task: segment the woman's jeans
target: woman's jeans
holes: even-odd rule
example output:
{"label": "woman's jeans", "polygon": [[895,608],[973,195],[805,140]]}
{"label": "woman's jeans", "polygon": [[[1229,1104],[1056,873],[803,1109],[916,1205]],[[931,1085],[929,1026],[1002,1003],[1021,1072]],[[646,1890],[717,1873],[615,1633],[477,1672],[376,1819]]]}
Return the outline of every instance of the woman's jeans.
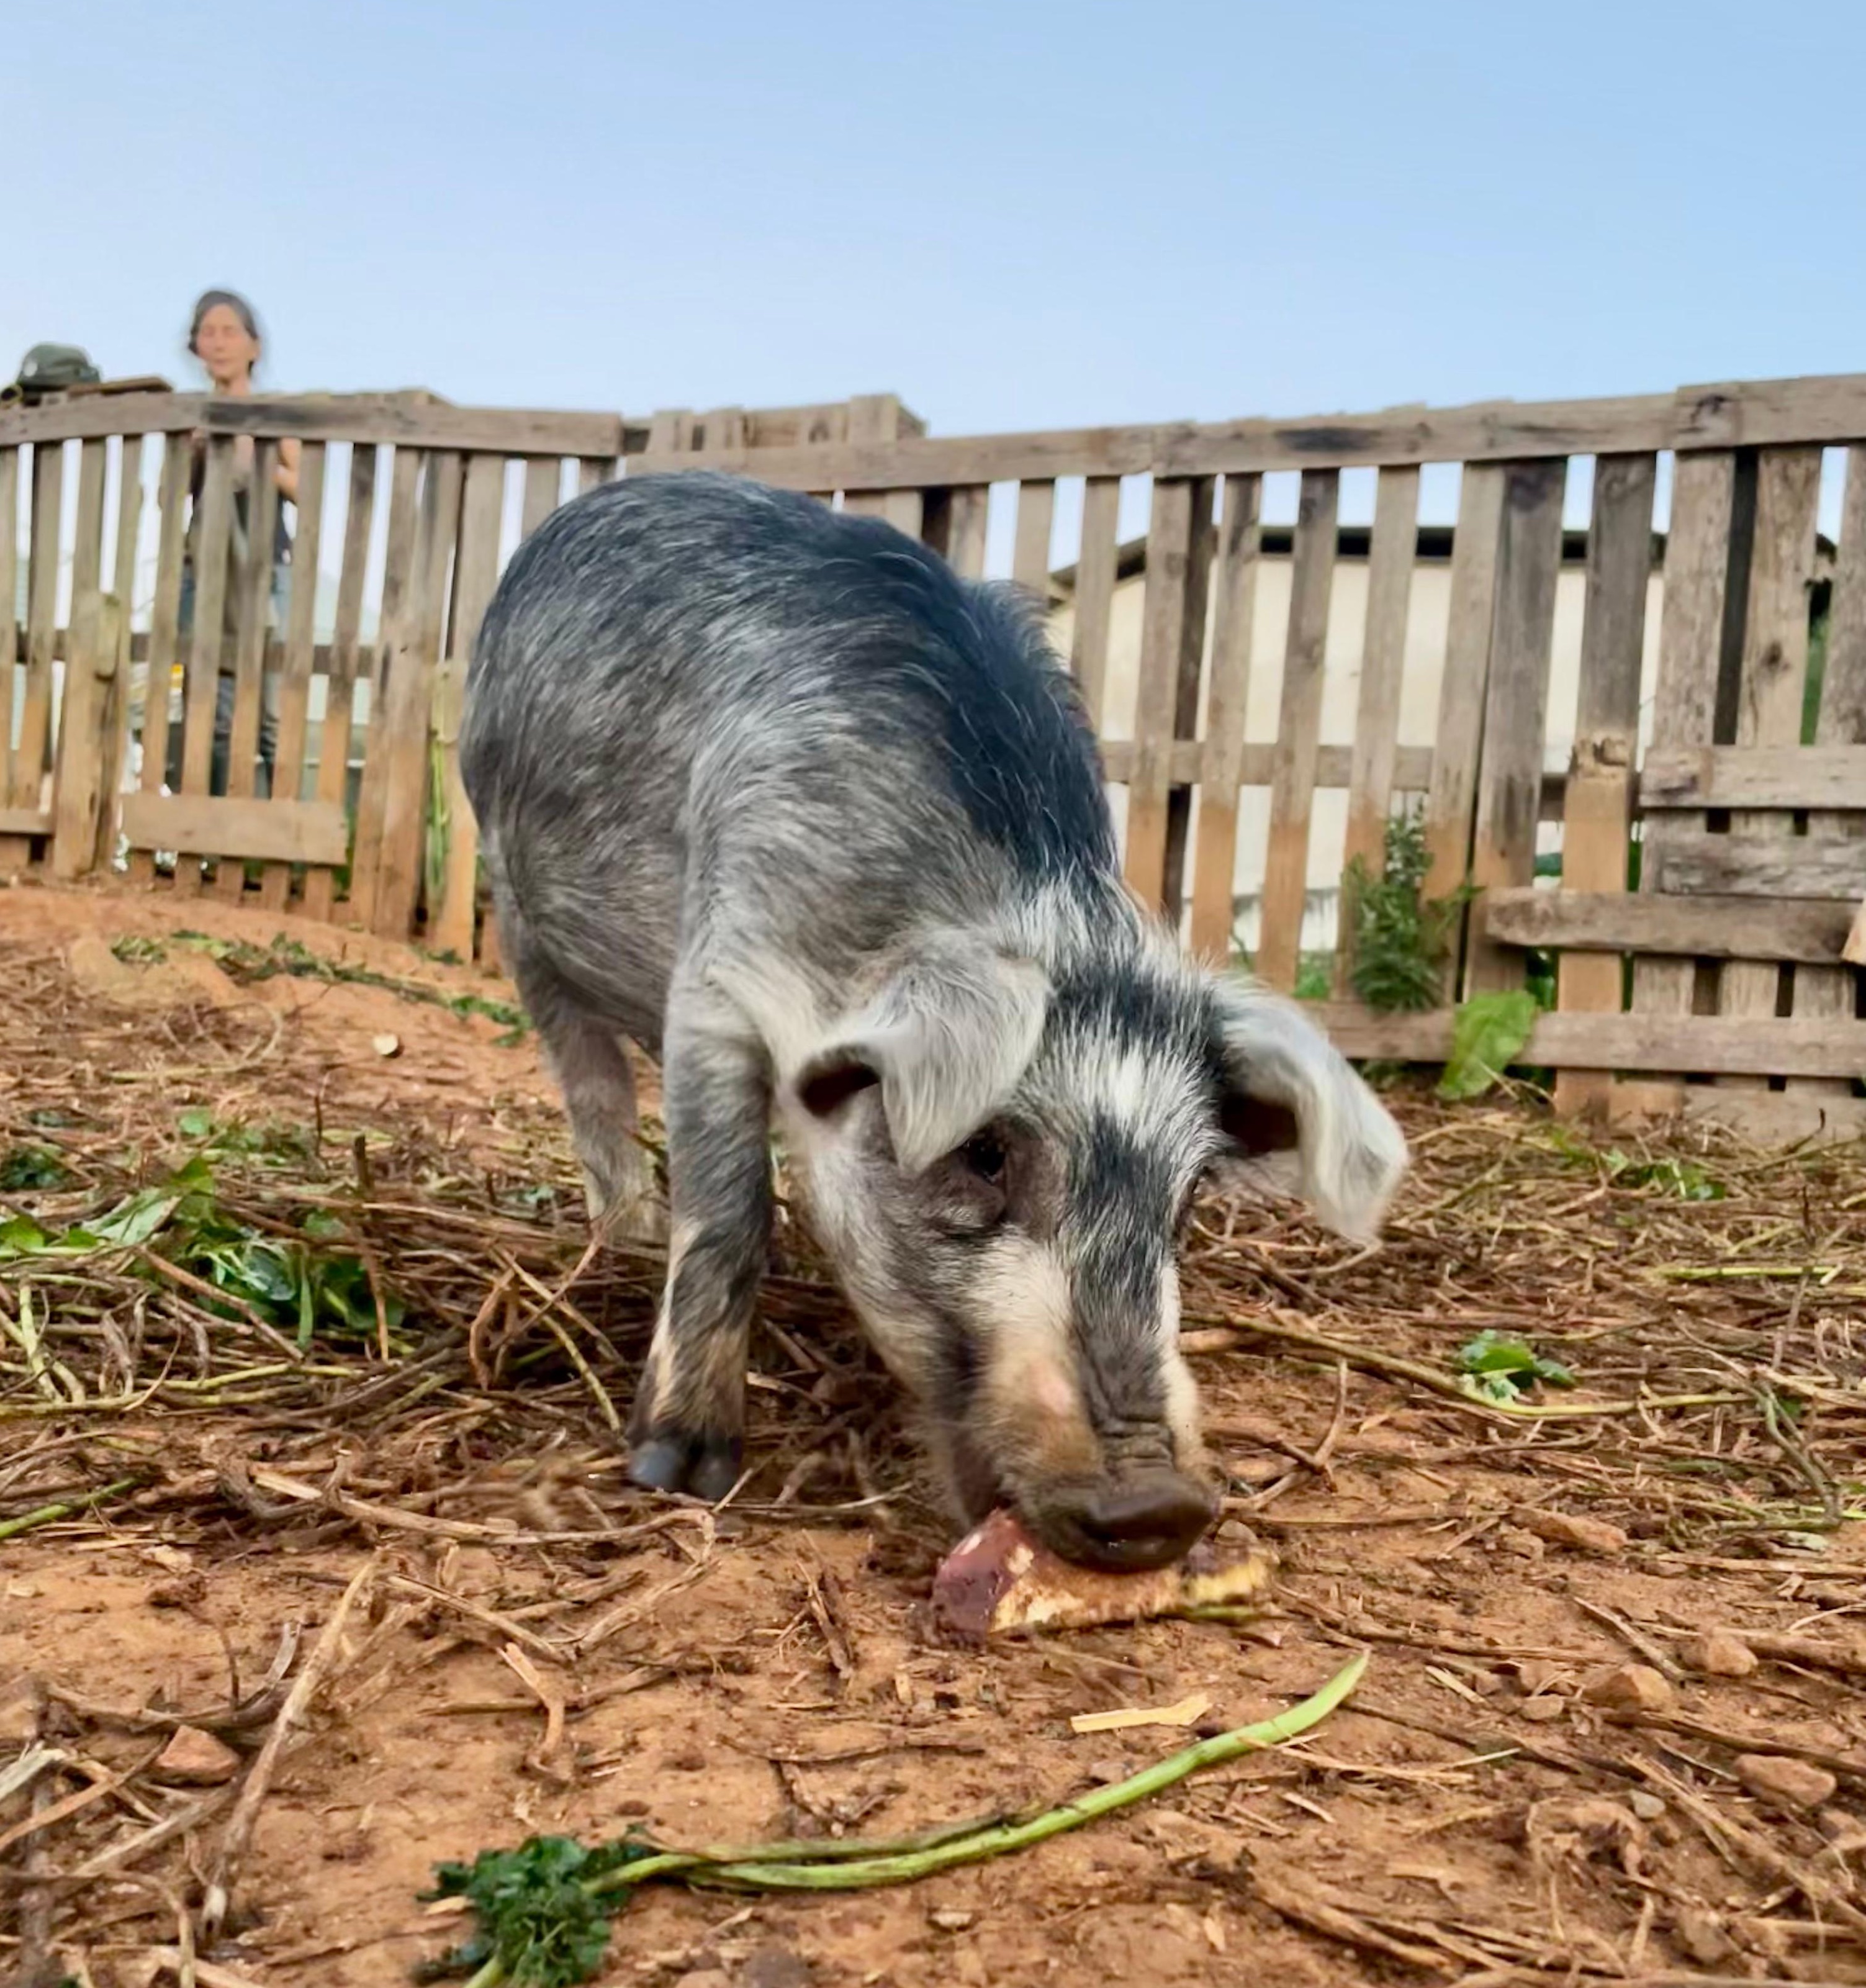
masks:
{"label": "woman's jeans", "polygon": [[[232,671],[223,669],[217,679],[209,793],[222,796],[228,793],[232,727],[237,681]],[[276,671],[266,669],[262,677],[258,763],[254,792],[261,798],[270,798],[279,725],[279,684]],[[269,632],[275,634],[285,627],[288,568],[282,562],[274,564],[269,600]],[[171,790],[179,791],[182,780],[183,728],[171,726],[165,778]],[[179,631],[185,637],[193,627],[194,577],[191,567],[184,569],[181,593]],[[168,686],[150,684],[148,698],[169,695]]]}

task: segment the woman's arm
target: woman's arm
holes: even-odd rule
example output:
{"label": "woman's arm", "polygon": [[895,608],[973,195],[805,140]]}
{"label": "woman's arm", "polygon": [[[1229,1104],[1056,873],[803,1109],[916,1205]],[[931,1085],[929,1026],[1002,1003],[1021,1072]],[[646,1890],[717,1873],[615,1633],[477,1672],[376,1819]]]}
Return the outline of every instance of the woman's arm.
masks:
{"label": "woman's arm", "polygon": [[275,481],[280,492],[287,500],[296,503],[297,500],[300,448],[299,441],[289,437],[281,438],[279,450],[279,461],[275,472]]}

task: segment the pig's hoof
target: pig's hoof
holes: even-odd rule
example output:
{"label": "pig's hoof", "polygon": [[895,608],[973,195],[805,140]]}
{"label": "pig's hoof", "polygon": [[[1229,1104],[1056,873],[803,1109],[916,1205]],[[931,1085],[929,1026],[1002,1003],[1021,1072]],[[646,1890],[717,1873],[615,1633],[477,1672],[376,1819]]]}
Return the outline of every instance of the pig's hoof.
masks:
{"label": "pig's hoof", "polygon": [[640,1488],[670,1493],[681,1492],[714,1503],[725,1497],[739,1479],[743,1445],[738,1437],[663,1435],[649,1438],[631,1446],[628,1469],[629,1479]]}

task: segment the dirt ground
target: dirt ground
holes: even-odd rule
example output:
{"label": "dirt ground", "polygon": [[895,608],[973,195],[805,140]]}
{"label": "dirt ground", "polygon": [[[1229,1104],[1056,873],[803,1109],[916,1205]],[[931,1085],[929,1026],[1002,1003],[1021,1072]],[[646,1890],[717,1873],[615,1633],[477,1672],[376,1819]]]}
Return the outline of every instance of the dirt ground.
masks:
{"label": "dirt ground", "polygon": [[[52,1234],[200,1161],[223,1234],[298,1239],[309,1209],[330,1212],[384,1305],[352,1331],[220,1298],[171,1222],[134,1248],[0,1259],[0,1980],[350,1985],[397,1983],[464,1932],[458,1912],[420,1901],[436,1863],[554,1832],[599,1842],[637,1824],[680,1844],[908,1830],[1063,1801],[1178,1751],[1185,1727],[1075,1734],[1072,1715],[1204,1698],[1201,1732],[1272,1716],[1371,1650],[1356,1696],[1317,1730],[1021,1854],[891,1890],[796,1899],[651,1888],[617,1919],[602,1980],[708,1988],[1133,1983],[1866,1982],[1866,1158],[1858,1150],[1768,1155],[1705,1132],[1617,1147],[1552,1124],[1532,1100],[1452,1109],[1396,1092],[1418,1162],[1384,1244],[1357,1253],[1276,1207],[1212,1202],[1188,1253],[1186,1316],[1213,1442],[1232,1475],[1226,1535],[1280,1556],[1275,1607],[1257,1624],[1161,1621],[962,1652],[928,1642],[921,1609],[946,1531],[870,1364],[795,1228],[782,1224],[756,1352],[753,1479],[722,1514],[626,1493],[615,1433],[654,1300],[651,1258],[590,1259],[566,1141],[529,1037],[512,1040],[508,989],[411,952],[228,907],[20,890],[0,893],[0,1208]],[[1491,1408],[1460,1390],[1456,1355],[1486,1328],[1566,1364],[1578,1384]],[[205,1733],[193,1780],[174,1766],[176,1728]],[[217,1881],[233,1901],[218,1933],[201,1917]]]}

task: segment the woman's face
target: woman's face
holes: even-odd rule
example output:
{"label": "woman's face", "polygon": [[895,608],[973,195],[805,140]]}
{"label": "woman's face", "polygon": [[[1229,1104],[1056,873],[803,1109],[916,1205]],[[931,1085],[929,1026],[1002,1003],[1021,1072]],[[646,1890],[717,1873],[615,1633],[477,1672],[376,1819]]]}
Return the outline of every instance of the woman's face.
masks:
{"label": "woman's face", "polygon": [[238,313],[228,306],[217,303],[203,316],[195,336],[196,353],[213,384],[222,387],[236,384],[248,377],[259,354],[259,342],[248,332]]}

